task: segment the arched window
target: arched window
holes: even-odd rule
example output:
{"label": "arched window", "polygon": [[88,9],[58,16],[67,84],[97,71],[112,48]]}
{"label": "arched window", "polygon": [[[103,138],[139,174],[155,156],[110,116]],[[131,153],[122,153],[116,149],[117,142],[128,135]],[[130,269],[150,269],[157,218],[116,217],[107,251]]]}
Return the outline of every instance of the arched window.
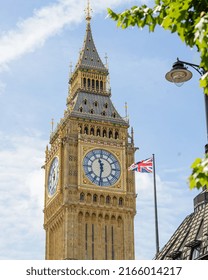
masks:
{"label": "arched window", "polygon": [[85,100],[83,101],[86,106],[87,103],[87,99],[83,99]]}
{"label": "arched window", "polygon": [[82,193],[84,192],[80,193],[80,201],[84,201],[85,197],[84,193]]}
{"label": "arched window", "polygon": [[103,81],[100,81],[100,89],[102,92],[103,88]]}
{"label": "arched window", "polygon": [[109,204],[111,200],[110,196],[107,196],[106,199],[106,203]]}
{"label": "arched window", "polygon": [[105,116],[106,114],[106,112],[104,111],[102,111],[101,115]]}
{"label": "arched window", "polygon": [[97,136],[100,136],[100,129],[98,127],[97,132]]}
{"label": "arched window", "polygon": [[86,78],[83,79],[83,85],[85,89],[86,87]]}
{"label": "arched window", "polygon": [[108,103],[105,103],[104,106],[106,108],[108,108]]}
{"label": "arched window", "polygon": [[119,200],[119,206],[122,206],[123,204],[123,198],[120,197]]}
{"label": "arched window", "polygon": [[99,90],[99,82],[100,81],[96,80],[96,90]]}
{"label": "arched window", "polygon": [[94,135],[94,128],[92,127],[90,131],[90,134],[93,135]]}
{"label": "arched window", "polygon": [[95,87],[95,81],[96,80],[92,79],[92,87],[93,91]]}
{"label": "arched window", "polygon": [[111,130],[109,132],[109,138],[112,138],[113,134]]}
{"label": "arched window", "polygon": [[86,125],[84,128],[84,133],[87,134],[88,134],[88,127]]}
{"label": "arched window", "polygon": [[106,137],[106,130],[104,128],[103,133],[103,137]]}
{"label": "arched window", "polygon": [[90,79],[88,77],[88,90],[90,87]]}
{"label": "arched window", "polygon": [[119,134],[116,130],[115,135],[115,139],[118,139],[119,138]]}
{"label": "arched window", "polygon": [[90,113],[93,114],[94,112],[93,108],[92,110],[91,108]]}
{"label": "arched window", "polygon": [[80,112],[83,112],[83,108],[81,106],[79,109]]}
{"label": "arched window", "polygon": [[95,193],[93,196],[93,202],[97,202],[97,195]]}

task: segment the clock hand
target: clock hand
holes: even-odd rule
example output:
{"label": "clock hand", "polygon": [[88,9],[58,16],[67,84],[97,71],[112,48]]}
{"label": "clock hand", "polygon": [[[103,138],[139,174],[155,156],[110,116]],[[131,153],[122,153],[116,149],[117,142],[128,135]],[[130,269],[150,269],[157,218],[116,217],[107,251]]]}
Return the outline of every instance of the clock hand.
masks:
{"label": "clock hand", "polygon": [[104,167],[104,163],[99,159],[98,161],[100,165],[100,176],[99,185],[101,185],[101,182],[102,178],[101,180],[102,173],[104,170],[103,165]]}

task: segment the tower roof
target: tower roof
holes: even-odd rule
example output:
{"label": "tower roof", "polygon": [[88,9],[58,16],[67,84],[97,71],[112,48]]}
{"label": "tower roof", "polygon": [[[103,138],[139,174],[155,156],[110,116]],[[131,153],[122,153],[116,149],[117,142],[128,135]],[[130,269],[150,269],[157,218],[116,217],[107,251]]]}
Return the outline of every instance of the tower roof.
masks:
{"label": "tower roof", "polygon": [[103,72],[108,73],[108,71],[101,60],[96,48],[94,42],[92,35],[90,23],[90,18],[89,16],[85,19],[87,19],[87,22],[86,33],[82,50],[81,50],[79,59],[77,64],[75,68],[75,70],[80,69],[90,69],[97,70]]}
{"label": "tower roof", "polygon": [[158,254],[155,259],[165,260],[166,259],[179,259],[183,260],[188,259],[208,259],[208,247],[207,242],[208,230],[207,226],[208,220],[208,191],[206,190],[201,193],[195,197],[194,202],[194,212],[187,216],[175,232],[167,243]]}

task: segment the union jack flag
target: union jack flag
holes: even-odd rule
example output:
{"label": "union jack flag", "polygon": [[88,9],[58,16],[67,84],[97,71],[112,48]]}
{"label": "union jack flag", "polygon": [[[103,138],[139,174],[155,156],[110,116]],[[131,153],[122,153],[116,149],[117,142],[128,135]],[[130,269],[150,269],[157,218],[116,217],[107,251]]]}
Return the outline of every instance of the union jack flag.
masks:
{"label": "union jack flag", "polygon": [[149,158],[144,160],[143,160],[136,163],[134,163],[127,169],[130,170],[135,171],[143,173],[152,173],[153,171],[153,158]]}

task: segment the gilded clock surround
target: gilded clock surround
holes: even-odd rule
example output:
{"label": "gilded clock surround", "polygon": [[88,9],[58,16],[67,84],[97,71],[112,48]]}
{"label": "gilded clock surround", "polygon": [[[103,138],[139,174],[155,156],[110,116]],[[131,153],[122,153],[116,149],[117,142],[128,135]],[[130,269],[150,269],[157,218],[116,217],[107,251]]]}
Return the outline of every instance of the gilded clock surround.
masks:
{"label": "gilded clock surround", "polygon": [[[133,172],[128,172],[128,168],[134,161],[135,148],[133,138],[133,128],[128,134],[129,123],[119,115],[110,98],[111,92],[107,84],[109,72],[106,66],[102,63],[95,46],[92,36],[89,16],[87,22],[86,34],[82,51],[69,81],[69,90],[67,100],[67,107],[62,118],[50,137],[50,145],[46,147],[45,166],[45,194],[44,217],[44,226],[46,233],[46,259],[90,259],[94,260],[117,259],[134,259],[134,218],[136,211],[135,179]],[[108,187],[102,187],[92,183],[86,176],[82,164],[85,156],[90,150],[99,149],[107,151],[116,157],[119,163],[121,171],[119,178],[114,184]],[[59,158],[59,177],[56,191],[52,196],[48,196],[47,186],[50,167],[55,156]]]}

